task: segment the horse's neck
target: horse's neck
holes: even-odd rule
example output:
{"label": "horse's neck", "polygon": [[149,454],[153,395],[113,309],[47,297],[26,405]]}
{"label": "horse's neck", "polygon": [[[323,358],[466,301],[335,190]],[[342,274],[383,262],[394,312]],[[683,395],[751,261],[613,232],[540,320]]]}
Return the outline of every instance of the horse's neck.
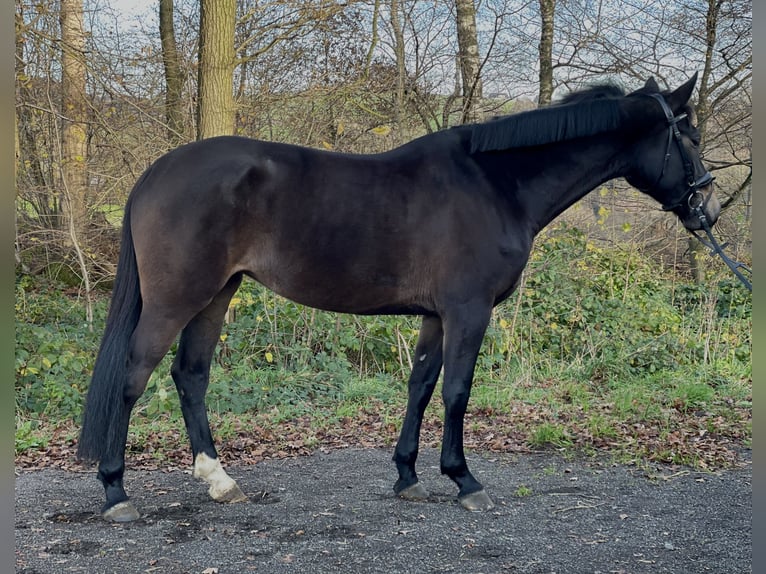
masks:
{"label": "horse's neck", "polygon": [[594,189],[607,181],[625,175],[625,167],[624,152],[616,141],[610,141],[603,137],[586,139],[558,144],[545,151],[538,151],[539,157],[519,167],[518,176],[513,180],[517,182],[515,191],[517,203],[521,205],[534,228],[541,230],[560,214]]}

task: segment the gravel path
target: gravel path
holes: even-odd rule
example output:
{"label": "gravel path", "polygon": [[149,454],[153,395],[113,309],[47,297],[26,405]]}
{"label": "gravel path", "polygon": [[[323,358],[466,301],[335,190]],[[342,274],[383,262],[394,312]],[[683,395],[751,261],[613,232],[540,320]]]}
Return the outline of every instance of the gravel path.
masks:
{"label": "gravel path", "polygon": [[489,513],[469,513],[456,504],[453,484],[438,472],[438,451],[424,450],[419,460],[420,478],[433,494],[427,503],[410,503],[395,498],[391,489],[396,474],[388,450],[346,449],[291,459],[266,461],[250,467],[229,467],[229,471],[251,500],[242,504],[217,504],[208,498],[205,485],[185,471],[128,471],[125,484],[143,518],[128,525],[107,524],[97,516],[103,494],[94,472],[78,473],[59,470],[20,471],[16,479],[15,520],[16,572],[27,574],[89,573],[228,574],[249,573],[427,573],[432,572],[540,574],[616,573],[737,574],[751,573],[751,466],[715,474],[657,468],[655,476],[645,470],[586,459],[567,460],[553,453],[506,457],[469,455],[469,465],[498,505]]}

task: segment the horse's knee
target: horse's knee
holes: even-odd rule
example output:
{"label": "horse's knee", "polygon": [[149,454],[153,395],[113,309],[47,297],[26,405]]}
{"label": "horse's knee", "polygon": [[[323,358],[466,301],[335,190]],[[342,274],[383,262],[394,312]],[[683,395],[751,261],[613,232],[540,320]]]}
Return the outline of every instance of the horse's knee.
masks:
{"label": "horse's knee", "polygon": [[467,386],[459,389],[443,388],[442,397],[447,416],[454,415],[462,416],[462,413],[466,412],[470,396],[470,390]]}

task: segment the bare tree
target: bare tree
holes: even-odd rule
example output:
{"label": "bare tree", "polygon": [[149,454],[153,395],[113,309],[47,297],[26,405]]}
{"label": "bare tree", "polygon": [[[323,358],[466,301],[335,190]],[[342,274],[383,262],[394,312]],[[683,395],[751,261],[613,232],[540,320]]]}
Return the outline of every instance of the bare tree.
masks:
{"label": "bare tree", "polygon": [[552,56],[554,28],[555,0],[539,0],[541,23],[541,30],[539,48],[539,92],[538,103],[542,105],[550,103],[553,92],[553,65]]}
{"label": "bare tree", "polygon": [[403,136],[404,116],[406,103],[405,98],[405,88],[407,80],[407,73],[405,59],[405,46],[402,19],[399,0],[390,0],[390,10],[391,26],[394,38],[394,50],[396,70],[396,83],[394,108],[396,129],[397,136],[400,143]]}
{"label": "bare tree", "polygon": [[[113,274],[112,239],[126,195],[141,172],[160,154],[188,138],[230,133],[348,151],[378,152],[421,134],[473,119],[472,112],[507,113],[546,103],[557,90],[575,89],[595,80],[611,79],[630,89],[640,86],[651,74],[664,86],[672,86],[699,69],[697,108],[707,165],[713,170],[726,210],[717,227],[731,245],[748,247],[751,182],[751,0],[653,0],[615,3],[586,0],[496,0],[440,2],[421,0],[240,0],[161,0],[152,8],[160,18],[160,30],[150,17],[129,28],[118,24],[119,14],[105,2],[81,14],[84,43],[65,39],[62,24],[75,0],[45,7],[35,0],[16,0],[17,173],[19,258],[35,273],[47,268],[63,254],[70,258],[71,248],[60,249],[69,226],[62,225],[63,189],[82,190],[81,203],[89,216],[88,257],[96,280]],[[645,219],[660,223],[667,233],[651,235],[655,242],[687,244],[668,216],[640,201],[629,189],[615,196],[612,213],[643,204],[642,218],[625,214],[632,226],[631,237],[650,234]],[[73,98],[71,72],[62,77],[62,65],[79,53],[79,95]],[[79,128],[84,138],[71,138]]]}
{"label": "bare tree", "polygon": [[231,135],[234,131],[235,106],[233,96],[233,78],[235,63],[234,40],[236,13],[236,0],[201,0],[200,21],[200,33],[197,116],[197,140],[220,135]]}
{"label": "bare tree", "polygon": [[87,135],[86,83],[85,40],[83,25],[83,7],[82,0],[62,0],[60,5],[61,47],[61,114],[62,118],[61,139],[61,172],[66,201],[62,203],[65,209],[65,216],[72,225],[76,234],[81,237],[87,221],[86,181]]}
{"label": "bare tree", "polygon": [[[707,0],[704,9],[704,30],[698,35],[705,40],[701,44],[701,50],[704,55],[696,105],[696,114],[701,136],[701,147],[707,148],[708,138],[723,137],[729,138],[727,130],[723,131],[715,130],[711,120],[713,115],[731,115],[731,107],[725,104],[732,94],[748,84],[750,77],[749,69],[752,63],[752,55],[746,55],[743,59],[741,52],[744,42],[741,34],[730,35],[723,44],[718,43],[719,28],[722,23],[722,10],[728,9],[731,17],[746,18],[747,14],[737,10],[737,3],[725,0]],[[690,268],[693,277],[698,283],[704,279],[704,270],[701,264],[705,250],[699,243],[689,238]],[[751,165],[743,182],[727,190],[728,199],[724,203],[724,208],[729,207],[745,190],[749,190],[752,170]],[[731,163],[732,155],[713,157],[724,165],[718,167],[727,167],[726,163]],[[734,158],[741,149],[736,143],[732,152]],[[727,29],[731,34],[732,26]],[[727,106],[730,113],[725,112]],[[741,122],[743,118],[737,118]]]}
{"label": "bare tree", "polygon": [[86,301],[86,317],[88,324],[92,328],[93,313],[91,295],[90,274],[81,243],[86,237],[85,231],[88,224],[87,179],[87,131],[85,37],[82,0],[61,0],[60,17],[62,53],[61,60],[61,112],[62,118],[61,141],[61,171],[65,213],[65,221],[68,233],[64,235],[73,248],[84,285]]}
{"label": "bare tree", "polygon": [[159,0],[159,26],[166,85],[165,104],[165,112],[169,141],[175,146],[184,140],[185,129],[183,123],[184,118],[183,105],[183,93],[184,77],[180,63],[180,57],[176,43],[174,23],[174,0]]}
{"label": "bare tree", "polygon": [[462,93],[463,101],[461,119],[461,123],[473,123],[481,120],[482,116],[480,105],[482,97],[481,61],[479,51],[476,23],[476,9],[473,0],[456,0],[456,14],[458,49],[458,59],[460,67],[462,82]]}
{"label": "bare tree", "polygon": [[[49,185],[41,159],[41,155],[38,151],[38,142],[35,136],[34,119],[32,111],[29,105],[34,99],[32,92],[32,79],[28,73],[24,48],[30,41],[27,32],[27,27],[24,22],[23,7],[17,3],[17,10],[15,14],[15,42],[16,107],[17,170],[16,177],[25,183],[24,187],[42,191]],[[57,225],[57,198],[53,197],[51,202],[37,195],[29,201],[34,204],[37,216],[44,221],[49,228]],[[17,185],[17,193],[21,187]]]}
{"label": "bare tree", "polygon": [[370,26],[371,30],[369,47],[365,58],[364,73],[364,77],[368,79],[371,64],[379,41],[378,24],[380,9],[380,0],[374,0],[372,11],[371,22]]}

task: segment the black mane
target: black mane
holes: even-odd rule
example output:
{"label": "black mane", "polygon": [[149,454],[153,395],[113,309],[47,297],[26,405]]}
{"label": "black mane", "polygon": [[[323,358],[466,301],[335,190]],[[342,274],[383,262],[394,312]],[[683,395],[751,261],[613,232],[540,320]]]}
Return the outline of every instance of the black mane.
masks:
{"label": "black mane", "polygon": [[570,93],[562,97],[557,103],[558,105],[580,103],[585,101],[600,100],[611,98],[619,98],[625,96],[624,90],[620,87],[614,84],[604,83],[587,87]]}
{"label": "black mane", "polygon": [[620,118],[619,98],[625,95],[622,89],[612,84],[601,84],[570,93],[553,105],[525,112],[510,115],[472,126],[471,145],[471,153],[540,145],[598,134],[619,128]]}

